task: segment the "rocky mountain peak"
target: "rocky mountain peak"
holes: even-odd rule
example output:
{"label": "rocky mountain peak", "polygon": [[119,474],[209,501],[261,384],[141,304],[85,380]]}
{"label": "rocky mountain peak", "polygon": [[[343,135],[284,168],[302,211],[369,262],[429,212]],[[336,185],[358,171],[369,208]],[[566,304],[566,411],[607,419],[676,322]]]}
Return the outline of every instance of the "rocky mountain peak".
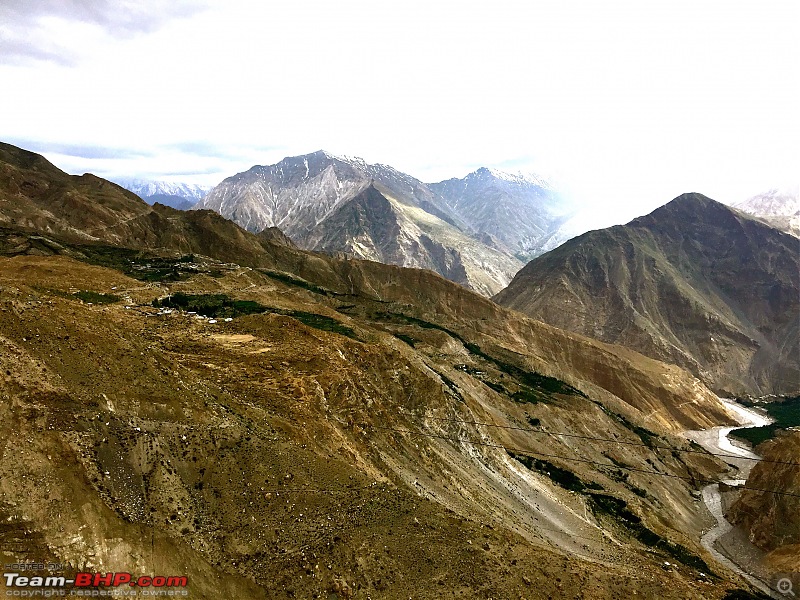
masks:
{"label": "rocky mountain peak", "polygon": [[552,189],[552,186],[544,178],[532,173],[512,173],[488,167],[481,167],[467,175],[462,179],[453,178],[447,181],[460,181],[465,183],[465,185],[480,185],[509,184],[523,186],[531,186],[546,189]]}
{"label": "rocky mountain peak", "polygon": [[638,217],[629,223],[630,226],[648,226],[654,223],[660,223],[678,221],[685,219],[699,219],[703,221],[712,220],[721,215],[735,216],[730,208],[699,193],[684,193],[646,215]]}
{"label": "rocky mountain peak", "polygon": [[681,365],[722,393],[795,393],[800,372],[796,318],[800,288],[796,240],[703,195],[685,193],[647,215],[620,226],[589,232],[530,262],[494,300],[554,325],[613,343],[624,344],[654,358]]}
{"label": "rocky mountain peak", "polygon": [[463,221],[429,185],[388,165],[366,163],[363,159],[337,156],[320,149],[310,154],[286,158],[273,165],[256,167],[227,179],[211,191],[196,207],[214,210],[253,233],[277,226],[301,248],[335,253],[342,252],[353,256],[400,265],[428,268],[485,294],[495,293],[508,282],[522,263],[502,250],[484,245]]}
{"label": "rocky mountain peak", "polygon": [[754,247],[756,238],[761,235],[760,230],[769,224],[698,193],[688,193],[681,195],[647,215],[635,219],[627,225],[633,228],[641,228],[669,236],[671,240],[692,239],[707,245],[716,244],[722,247],[731,245],[736,238],[743,247]]}
{"label": "rocky mountain peak", "polygon": [[516,256],[526,259],[540,254],[546,246],[560,243],[567,239],[559,230],[572,214],[573,210],[570,204],[541,178],[534,175],[512,174],[485,167],[481,167],[461,179],[455,178],[430,185],[432,189],[443,197],[449,207],[480,235],[487,234],[497,239]]}
{"label": "rocky mountain peak", "polygon": [[799,193],[799,186],[795,185],[782,188],[773,188],[764,193],[753,196],[746,200],[733,205],[735,208],[760,216],[789,216],[797,214],[800,210]]}

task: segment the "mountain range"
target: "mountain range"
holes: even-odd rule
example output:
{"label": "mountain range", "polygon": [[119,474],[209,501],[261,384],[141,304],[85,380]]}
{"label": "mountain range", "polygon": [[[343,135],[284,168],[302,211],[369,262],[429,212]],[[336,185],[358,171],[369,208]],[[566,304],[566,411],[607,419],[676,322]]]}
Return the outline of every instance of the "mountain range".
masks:
{"label": "mountain range", "polygon": [[229,178],[214,188],[195,208],[213,210],[255,233],[270,225],[281,229],[301,248],[345,255],[408,267],[427,268],[486,296],[500,291],[523,265],[522,261],[558,239],[557,227],[569,217],[570,206],[545,182],[534,177],[514,176],[482,168],[461,180],[450,180],[437,184],[426,184],[387,165],[369,164],[358,158],[339,157],[320,151],[307,155],[287,158],[272,166],[258,166]]}
{"label": "mountain range", "polygon": [[796,393],[800,387],[800,263],[798,239],[699,194],[685,194],[648,215],[624,225],[587,233],[530,262],[495,299],[499,303],[556,326],[609,342],[626,345],[649,356],[685,367],[722,394]]}
{"label": "mountain range", "polygon": [[181,210],[188,210],[204,197],[211,187],[185,183],[160,180],[153,180],[122,178],[117,178],[114,182],[139,196],[151,205],[157,202]]}
{"label": "mountain range", "polygon": [[[711,522],[696,488],[727,469],[725,462],[699,451],[679,435],[684,430],[733,423],[723,404],[697,378],[677,367],[515,313],[432,272],[301,250],[273,227],[252,234],[209,210],[181,211],[147,203],[117,185],[92,176],[68,176],[38,155],[0,144],[0,423],[3,460],[0,466],[0,558],[7,561],[54,560],[99,571],[185,573],[197,598],[329,597],[436,598],[453,591],[468,597],[552,596],[714,598],[750,585],[709,557],[697,538]],[[365,202],[382,202],[378,181],[360,191]]]}

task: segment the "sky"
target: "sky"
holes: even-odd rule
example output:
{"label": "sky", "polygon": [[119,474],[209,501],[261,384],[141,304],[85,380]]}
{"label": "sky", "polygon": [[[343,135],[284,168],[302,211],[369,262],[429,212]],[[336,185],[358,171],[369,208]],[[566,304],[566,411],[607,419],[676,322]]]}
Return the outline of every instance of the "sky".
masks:
{"label": "sky", "polygon": [[771,188],[795,185],[800,177],[800,35],[800,3],[795,0],[546,1],[312,0],[301,2],[222,0],[0,0],[0,140],[42,153],[57,166],[71,173],[92,172],[108,178],[141,177],[213,185],[238,171],[321,149],[389,165],[427,182],[462,176],[482,166],[541,174],[578,200],[610,214],[640,215],[684,192],[696,191],[730,204]]}

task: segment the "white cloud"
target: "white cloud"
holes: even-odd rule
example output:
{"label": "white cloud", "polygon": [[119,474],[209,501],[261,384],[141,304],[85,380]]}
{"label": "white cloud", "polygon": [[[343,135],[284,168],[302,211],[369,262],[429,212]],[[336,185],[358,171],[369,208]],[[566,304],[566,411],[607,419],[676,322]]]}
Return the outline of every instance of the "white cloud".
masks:
{"label": "white cloud", "polygon": [[685,191],[698,191],[731,202],[796,177],[799,96],[794,61],[800,53],[793,26],[798,12],[795,1],[751,3],[695,2],[424,2],[380,3],[351,0],[292,3],[211,2],[207,11],[193,3],[181,4],[178,11],[134,10],[135,2],[93,13],[56,11],[52,2],[32,15],[16,0],[15,16],[44,26],[53,44],[30,49],[46,55],[61,47],[69,61],[28,60],[0,66],[4,89],[0,139],[21,138],[47,143],[126,148],[153,156],[64,161],[61,166],[118,175],[186,173],[205,183],[250,167],[322,148],[392,165],[428,181],[461,175],[481,165],[536,170],[565,181],[578,197],[638,213]]}

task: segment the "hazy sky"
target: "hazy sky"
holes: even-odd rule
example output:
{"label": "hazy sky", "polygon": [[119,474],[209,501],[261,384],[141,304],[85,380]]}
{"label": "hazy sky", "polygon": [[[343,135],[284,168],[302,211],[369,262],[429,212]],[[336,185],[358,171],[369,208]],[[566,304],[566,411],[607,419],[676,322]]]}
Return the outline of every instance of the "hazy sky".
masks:
{"label": "hazy sky", "polygon": [[391,165],[428,182],[462,176],[480,166],[537,172],[555,179],[585,201],[643,211],[686,191],[698,191],[728,203],[798,180],[800,134],[799,1],[547,1],[494,2],[313,0],[304,2],[183,0],[1,0],[0,13],[0,139],[37,151],[65,170],[111,176],[143,176],[211,184],[246,168],[321,149]]}

